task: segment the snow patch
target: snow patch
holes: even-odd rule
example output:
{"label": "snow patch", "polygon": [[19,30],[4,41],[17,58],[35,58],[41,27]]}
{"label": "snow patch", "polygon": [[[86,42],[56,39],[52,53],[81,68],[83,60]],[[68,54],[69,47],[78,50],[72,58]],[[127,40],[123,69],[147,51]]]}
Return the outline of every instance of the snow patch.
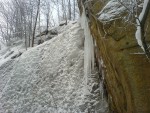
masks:
{"label": "snow patch", "polygon": [[[13,69],[9,72],[7,71],[8,78],[5,86],[0,93],[0,113],[5,113],[9,112],[16,113],[69,113],[71,112],[76,113],[99,112],[100,98],[100,93],[98,89],[99,88],[98,77],[98,73],[97,69],[93,70],[92,75],[88,79],[88,89],[90,92],[90,94],[86,94],[83,92],[85,88],[84,69],[84,47],[83,49],[84,44],[83,40],[84,36],[83,31],[78,23],[71,25],[73,24],[68,25],[67,30],[52,39],[23,53],[19,59],[13,63]],[[0,77],[4,77],[5,79],[6,72],[0,73]],[[0,80],[0,87],[3,83]],[[8,66],[5,67],[8,69]],[[1,66],[0,69],[1,72]]]}
{"label": "snow patch", "polygon": [[98,19],[102,22],[107,22],[117,19],[121,18],[121,15],[125,12],[126,8],[120,4],[117,0],[112,0],[110,1],[106,4],[106,6],[96,15],[99,15]]}

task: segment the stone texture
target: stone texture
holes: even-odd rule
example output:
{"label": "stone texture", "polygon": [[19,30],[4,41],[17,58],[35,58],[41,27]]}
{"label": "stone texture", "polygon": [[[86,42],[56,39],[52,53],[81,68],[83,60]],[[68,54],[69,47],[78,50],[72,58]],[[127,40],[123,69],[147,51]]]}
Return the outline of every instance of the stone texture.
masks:
{"label": "stone texture", "polygon": [[[99,0],[94,0],[85,4],[84,5],[89,12],[89,20],[90,18],[89,26],[97,46],[95,48],[96,55],[98,59],[102,58],[104,62],[105,66],[104,71],[105,69],[105,81],[106,89],[108,93],[108,100],[110,108],[110,112],[119,113],[150,113],[150,81],[149,83],[150,77],[150,60],[143,54],[134,54],[137,53],[142,52],[141,48],[139,47],[135,38],[135,34],[136,28],[134,25],[126,24],[123,20],[119,19],[114,21],[112,21],[104,25],[97,19],[96,14],[104,7],[105,3],[106,2],[102,2]],[[82,13],[82,9],[81,4],[82,0],[78,0],[80,12]],[[147,37],[150,37],[150,26],[147,31]],[[147,20],[147,24],[149,24],[150,18],[150,14]],[[150,39],[146,39],[148,44],[150,40]]]}

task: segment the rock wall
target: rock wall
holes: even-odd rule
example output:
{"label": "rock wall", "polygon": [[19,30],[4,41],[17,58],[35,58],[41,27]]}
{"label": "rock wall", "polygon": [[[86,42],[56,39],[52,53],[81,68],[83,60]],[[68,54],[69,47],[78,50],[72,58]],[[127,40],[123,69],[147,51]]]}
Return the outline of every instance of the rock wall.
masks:
{"label": "rock wall", "polygon": [[[109,107],[110,105],[110,112],[117,113],[150,113],[150,97],[149,99],[150,93],[150,81],[149,83],[150,77],[150,61],[142,51],[143,50],[139,47],[135,38],[136,27],[134,25],[127,23],[122,19],[117,19],[104,23],[97,19],[97,15],[102,9],[106,4],[107,0],[93,0],[88,2],[85,0],[78,0],[78,2],[81,15],[82,13],[82,5],[83,3],[86,10],[87,19],[88,17],[90,21],[89,25],[91,32],[96,43],[95,44],[95,52],[97,60],[97,62],[101,59],[104,61],[104,66],[100,68],[105,71],[105,84],[107,92]],[[150,37],[150,27],[148,27],[147,32],[147,37]],[[150,18],[150,14],[147,20],[147,25],[149,24]],[[149,43],[150,39],[146,39],[147,43]],[[97,63],[98,64],[100,65],[100,63]],[[124,15],[123,13],[122,16]]]}

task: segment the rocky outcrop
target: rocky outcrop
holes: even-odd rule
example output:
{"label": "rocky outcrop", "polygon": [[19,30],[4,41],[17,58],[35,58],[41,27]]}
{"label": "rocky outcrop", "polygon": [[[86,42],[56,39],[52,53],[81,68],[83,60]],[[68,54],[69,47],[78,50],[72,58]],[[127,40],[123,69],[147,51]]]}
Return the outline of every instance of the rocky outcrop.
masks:
{"label": "rocky outcrop", "polygon": [[[119,113],[149,113],[150,111],[150,101],[149,97],[150,95],[150,81],[149,83],[150,77],[150,61],[142,51],[143,50],[139,47],[137,42],[135,38],[136,27],[133,24],[127,23],[121,18],[120,17],[122,17],[126,14],[125,9],[122,9],[123,12],[119,13],[119,18],[112,19],[111,21],[107,22],[102,21],[98,18],[101,14],[99,13],[107,3],[107,0],[92,0],[87,2],[86,0],[78,0],[80,12],[82,15],[83,10],[82,5],[83,4],[87,18],[89,18],[89,26],[95,42],[95,52],[97,60],[97,62],[101,59],[104,61],[105,66],[101,66],[101,69],[105,71],[105,83],[106,89],[108,93],[107,98],[108,96],[108,101],[110,108],[110,112]],[[148,27],[147,32],[147,37],[150,37],[150,27]],[[149,24],[150,18],[150,14],[147,20],[147,24]],[[150,39],[146,39],[146,42],[149,43]],[[117,8],[121,9],[121,5]],[[111,19],[106,18],[109,20]],[[100,63],[97,63],[98,64],[100,65]]]}

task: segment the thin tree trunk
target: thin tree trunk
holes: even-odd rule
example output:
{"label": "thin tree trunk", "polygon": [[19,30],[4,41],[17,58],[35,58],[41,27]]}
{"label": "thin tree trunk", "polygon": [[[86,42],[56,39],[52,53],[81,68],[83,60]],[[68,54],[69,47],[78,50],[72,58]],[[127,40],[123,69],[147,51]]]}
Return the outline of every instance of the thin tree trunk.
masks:
{"label": "thin tree trunk", "polygon": [[75,13],[76,11],[75,12],[76,2],[75,1],[77,0],[74,0],[74,21],[76,17]]}
{"label": "thin tree trunk", "polygon": [[71,20],[71,4],[70,0],[68,2],[68,19]]}
{"label": "thin tree trunk", "polygon": [[62,4],[63,16],[63,20],[66,20],[66,25],[67,23],[67,17],[65,4],[65,0],[62,0]]}
{"label": "thin tree trunk", "polygon": [[46,27],[46,33],[47,31],[46,35],[48,33],[49,23],[49,15],[50,17],[49,13],[50,9],[50,4],[48,2],[47,7],[47,9],[46,20],[47,18],[46,22],[47,20]]}
{"label": "thin tree trunk", "polygon": [[30,34],[29,32],[29,48],[31,45],[31,41],[32,31],[32,27],[33,21],[32,23],[33,15],[33,6],[32,8],[30,18],[30,23],[29,28],[30,26],[29,30]]}
{"label": "thin tree trunk", "polygon": [[25,45],[27,51],[27,39],[26,26],[26,18],[24,18],[24,22],[25,32]]}
{"label": "thin tree trunk", "polygon": [[58,19],[58,23],[60,23],[60,15],[59,8],[59,4],[58,0],[57,1],[57,9]]}
{"label": "thin tree trunk", "polygon": [[39,11],[40,4],[40,0],[38,0],[37,12],[36,15],[35,24],[33,29],[32,42],[32,46],[33,48],[34,44],[35,33],[37,22]]}
{"label": "thin tree trunk", "polygon": [[40,7],[39,10],[39,28],[40,38],[41,40],[41,29],[40,20],[41,22],[40,17]]}

